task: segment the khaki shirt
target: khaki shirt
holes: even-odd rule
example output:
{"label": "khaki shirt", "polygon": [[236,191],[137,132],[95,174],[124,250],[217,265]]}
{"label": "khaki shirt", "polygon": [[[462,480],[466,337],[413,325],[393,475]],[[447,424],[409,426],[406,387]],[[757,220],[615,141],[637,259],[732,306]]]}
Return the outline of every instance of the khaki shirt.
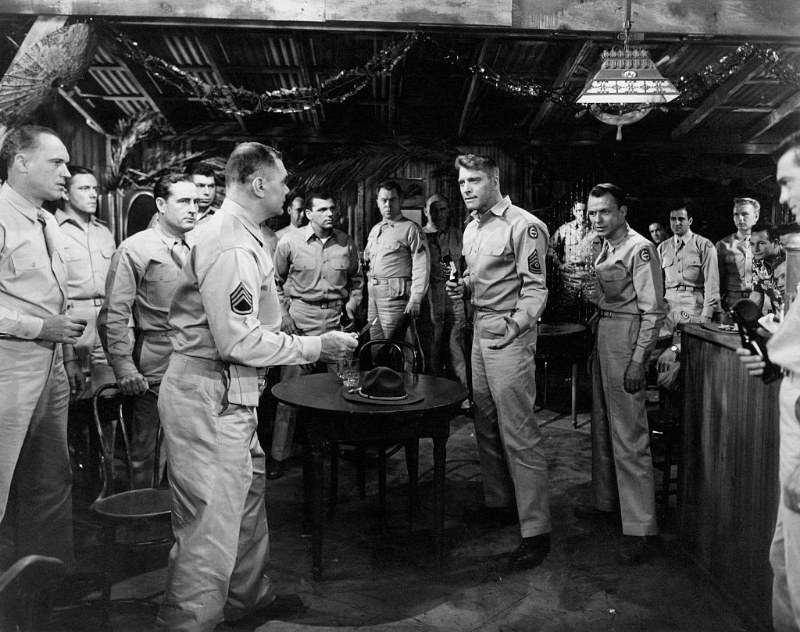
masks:
{"label": "khaki shirt", "polygon": [[68,276],[68,292],[70,300],[75,300],[101,298],[105,297],[105,284],[111,258],[116,248],[114,238],[102,222],[93,216],[88,224],[79,221],[61,210],[56,210],[55,217],[63,234]]}
{"label": "khaki shirt", "polygon": [[[37,217],[40,210],[16,192],[9,184],[5,182],[0,189],[0,334],[31,340],[36,339],[42,330],[44,318],[65,314],[67,306],[68,286],[62,241],[56,221],[52,215],[43,211],[46,223],[45,228]],[[49,254],[44,230],[51,236],[55,251]]]}
{"label": "khaki shirt", "polygon": [[[175,352],[191,356],[221,361],[244,367],[260,368],[287,364],[309,364],[318,360],[321,350],[321,339],[317,336],[293,336],[280,332],[281,313],[272,258],[265,249],[264,232],[251,218],[252,213],[227,197],[218,212],[195,230],[195,246],[186,262],[170,308],[169,322],[173,329],[172,344]],[[254,396],[257,404],[258,392]]]}
{"label": "khaki shirt", "polygon": [[548,293],[546,285],[545,258],[547,250],[548,234],[545,224],[530,213],[512,204],[507,196],[482,215],[474,211],[463,235],[463,250],[467,266],[464,277],[465,284],[472,292],[471,302],[478,309],[501,312],[510,312],[522,333],[534,328],[546,304]]}
{"label": "khaki shirt", "polygon": [[191,248],[193,237],[193,230],[182,237],[169,234],[159,222],[153,227],[135,234],[122,242],[112,257],[106,284],[106,298],[98,316],[98,330],[104,348],[117,379],[138,371],[150,381],[161,380],[168,364],[169,345],[153,345],[151,349],[157,353],[140,353],[135,347],[140,337],[166,336],[170,329],[167,318],[171,301],[176,288],[181,269],[172,256],[172,247],[182,238]]}
{"label": "khaki shirt", "polygon": [[736,232],[716,242],[720,282],[720,291],[723,296],[729,291],[751,291],[753,287],[753,258],[751,246],[749,239],[740,240]]}
{"label": "khaki shirt", "polygon": [[595,263],[598,285],[598,306],[601,310],[639,316],[641,321],[637,341],[631,360],[640,363],[646,362],[656,343],[661,323],[667,312],[664,296],[664,289],[656,246],[650,241],[626,225],[626,232],[615,244],[606,239],[602,250]]}
{"label": "khaki shirt", "polygon": [[584,238],[591,230],[589,226],[580,222],[574,220],[560,226],[552,236],[550,240],[550,255],[559,259],[560,264],[579,264],[586,263],[584,252],[581,246]]}
{"label": "khaki shirt", "polygon": [[449,268],[440,265],[445,256],[450,256],[458,270],[462,269],[460,261],[463,249],[463,241],[461,231],[454,226],[445,231],[431,231],[427,226],[422,228],[427,238],[430,257],[430,271],[429,280],[430,284],[445,284],[449,275]]}
{"label": "khaki shirt", "polygon": [[274,258],[277,287],[284,315],[288,315],[288,300],[299,299],[312,302],[338,300],[346,301],[354,311],[361,302],[363,281],[357,248],[352,238],[341,230],[334,229],[330,237],[323,243],[315,234],[311,225],[288,232],[279,242]]}
{"label": "khaki shirt", "polygon": [[364,253],[365,260],[369,262],[369,278],[400,278],[411,279],[410,302],[421,303],[428,287],[430,266],[430,261],[426,238],[418,224],[403,216],[394,221],[383,221],[372,227]]}
{"label": "khaki shirt", "polygon": [[[682,237],[673,236],[658,245],[658,252],[664,276],[666,290],[674,290],[703,291],[703,307],[700,316],[711,318],[719,302],[719,278],[717,253],[711,241],[688,230]],[[678,240],[682,241],[682,247],[678,249]]]}

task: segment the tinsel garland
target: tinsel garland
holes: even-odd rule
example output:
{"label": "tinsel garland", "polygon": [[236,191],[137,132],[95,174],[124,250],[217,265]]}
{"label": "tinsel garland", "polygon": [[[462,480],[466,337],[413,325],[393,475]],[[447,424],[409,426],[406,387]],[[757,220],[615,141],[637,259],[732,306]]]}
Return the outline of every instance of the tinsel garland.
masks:
{"label": "tinsel garland", "polygon": [[108,27],[111,37],[127,59],[141,65],[156,78],[181,90],[188,89],[207,104],[227,114],[248,115],[260,112],[295,113],[309,110],[322,103],[333,103],[345,101],[365,87],[375,76],[391,72],[405,56],[419,36],[415,33],[410,34],[400,41],[392,43],[378,53],[362,67],[340,71],[337,75],[326,80],[318,87],[302,87],[282,88],[260,94],[244,88],[227,84],[222,86],[209,84],[186,72],[177,66],[144,51],[137,43],[113,28]]}
{"label": "tinsel garland", "polygon": [[[535,81],[514,78],[481,64],[474,64],[464,60],[458,53],[445,47],[431,37],[416,32],[389,44],[361,67],[343,70],[317,87],[301,87],[285,88],[259,93],[234,85],[211,85],[178,67],[142,49],[139,44],[107,25],[109,35],[127,59],[141,65],[156,78],[181,90],[188,90],[208,105],[227,114],[248,115],[261,112],[294,113],[309,110],[321,104],[343,102],[362,90],[374,77],[389,73],[405,58],[411,48],[420,41],[430,44],[444,60],[500,90],[525,98],[547,100],[562,106],[582,111],[588,108],[574,103],[575,91],[559,86],[552,90]],[[769,76],[784,84],[800,88],[800,72],[790,63],[783,60],[775,49],[767,46],[744,43],[732,52],[722,57],[717,64],[709,65],[700,71],[671,79],[682,95],[669,105],[687,105],[701,100],[731,76],[744,64],[755,57],[762,61]],[[614,114],[623,114],[645,108],[649,110],[653,105],[631,105],[616,107],[611,103],[608,107]]]}

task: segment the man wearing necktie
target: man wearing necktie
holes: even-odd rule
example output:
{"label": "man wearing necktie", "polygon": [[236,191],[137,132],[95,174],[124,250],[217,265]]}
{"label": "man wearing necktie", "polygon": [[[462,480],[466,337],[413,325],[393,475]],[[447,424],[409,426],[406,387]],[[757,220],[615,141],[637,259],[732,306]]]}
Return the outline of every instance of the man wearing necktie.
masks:
{"label": "man wearing necktie", "polygon": [[172,349],[169,337],[168,311],[184,262],[189,255],[191,240],[189,232],[194,228],[198,206],[198,191],[189,175],[169,174],[159,179],[154,188],[154,196],[158,212],[156,225],[123,241],[113,256],[106,284],[106,297],[98,318],[98,330],[121,391],[133,399],[132,430],[130,437],[135,487],[148,487],[153,481],[153,455],[159,424],[157,401],[160,382],[166,370]]}
{"label": "man wearing necktie", "polygon": [[590,191],[587,208],[592,227],[605,241],[595,266],[597,276],[599,317],[592,365],[593,393],[592,418],[592,485],[593,505],[577,507],[575,512],[578,518],[615,520],[621,513],[622,529],[627,541],[618,553],[618,560],[623,563],[638,563],[651,556],[658,529],[656,518],[653,472],[645,404],[645,377],[647,364],[657,340],[659,329],[666,312],[662,277],[655,245],[628,226],[625,193],[614,184],[600,184]]}
{"label": "man wearing necktie", "polygon": [[26,125],[9,134],[1,151],[8,178],[0,191],[0,373],[0,511],[2,539],[0,569],[31,553],[60,558],[71,571],[74,565],[70,463],[67,445],[67,411],[70,395],[80,397],[84,388],[83,377],[75,357],[74,346],[86,326],[86,320],[67,315],[67,279],[63,251],[55,219],[41,208],[45,200],[53,201],[61,198],[69,174],[67,149],[51,129]]}
{"label": "man wearing necktie", "polygon": [[720,279],[721,307],[727,309],[740,298],[748,298],[753,288],[753,256],[750,241],[751,228],[758,220],[760,212],[760,204],[757,200],[750,198],[734,198],[733,219],[738,231],[716,242]]}
{"label": "man wearing necktie", "polygon": [[665,282],[665,298],[668,304],[668,312],[662,327],[661,338],[671,338],[672,345],[659,356],[658,364],[659,372],[667,370],[677,359],[680,353],[680,332],[676,326],[680,323],[702,323],[710,321],[719,303],[719,276],[717,254],[711,241],[692,232],[690,227],[693,221],[691,205],[685,205],[670,212],[670,225],[674,236],[661,242],[657,247]]}
{"label": "man wearing necktie", "polygon": [[98,183],[94,174],[88,169],[71,164],[69,178],[64,196],[64,210],[56,210],[55,217],[63,236],[68,276],[69,312],[87,320],[87,327],[76,346],[78,360],[88,380],[87,399],[95,391],[105,384],[114,382],[113,372],[108,364],[97,333],[96,321],[105,293],[105,283],[111,257],[116,247],[115,241],[108,228],[96,217],[98,206]]}

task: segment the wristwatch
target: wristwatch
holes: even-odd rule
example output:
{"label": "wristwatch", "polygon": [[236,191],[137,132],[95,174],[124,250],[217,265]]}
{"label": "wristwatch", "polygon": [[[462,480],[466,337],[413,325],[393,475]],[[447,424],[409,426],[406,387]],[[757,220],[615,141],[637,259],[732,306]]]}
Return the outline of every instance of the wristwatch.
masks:
{"label": "wristwatch", "polygon": [[679,355],[680,351],[680,350],[676,345],[672,345],[669,349],[671,351],[677,355],[675,356]]}

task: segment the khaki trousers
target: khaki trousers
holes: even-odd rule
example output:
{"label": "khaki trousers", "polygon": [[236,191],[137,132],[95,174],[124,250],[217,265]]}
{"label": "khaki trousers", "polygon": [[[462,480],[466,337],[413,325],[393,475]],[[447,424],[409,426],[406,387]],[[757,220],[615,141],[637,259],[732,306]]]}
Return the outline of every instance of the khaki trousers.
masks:
{"label": "khaki trousers", "polygon": [[74,566],[71,487],[72,477],[67,444],[67,413],[69,398],[69,386],[63,363],[61,345],[40,341],[0,339],[0,464],[0,519],[2,523],[2,546],[0,565],[9,565],[25,555],[36,554],[60,558],[71,571]]}
{"label": "khaki trousers", "polygon": [[475,315],[472,360],[473,397],[476,408],[475,427],[483,480],[486,505],[490,507],[517,507],[522,538],[550,532],[552,528],[549,505],[549,484],[542,435],[534,415],[536,391],[534,364],[536,332],[525,333],[501,351],[489,349],[489,345],[496,343],[505,331],[505,324],[501,314],[478,311]]}
{"label": "khaki trousers", "polygon": [[618,499],[621,511],[623,534],[636,536],[655,535],[658,531],[655,509],[654,481],[644,389],[631,395],[625,391],[623,385],[625,371],[632,356],[640,325],[639,319],[603,317],[599,320],[592,367],[593,392],[592,415],[592,485],[595,506],[602,511],[615,511]]}
{"label": "khaki trousers", "polygon": [[159,411],[165,433],[168,472],[173,499],[172,520],[175,543],[170,553],[165,592],[156,627],[161,630],[193,632],[211,632],[222,619],[234,621],[274,600],[273,587],[266,573],[269,543],[265,504],[265,457],[256,437],[256,408],[230,404],[227,398],[227,377],[223,362],[173,354],[160,388]]}

